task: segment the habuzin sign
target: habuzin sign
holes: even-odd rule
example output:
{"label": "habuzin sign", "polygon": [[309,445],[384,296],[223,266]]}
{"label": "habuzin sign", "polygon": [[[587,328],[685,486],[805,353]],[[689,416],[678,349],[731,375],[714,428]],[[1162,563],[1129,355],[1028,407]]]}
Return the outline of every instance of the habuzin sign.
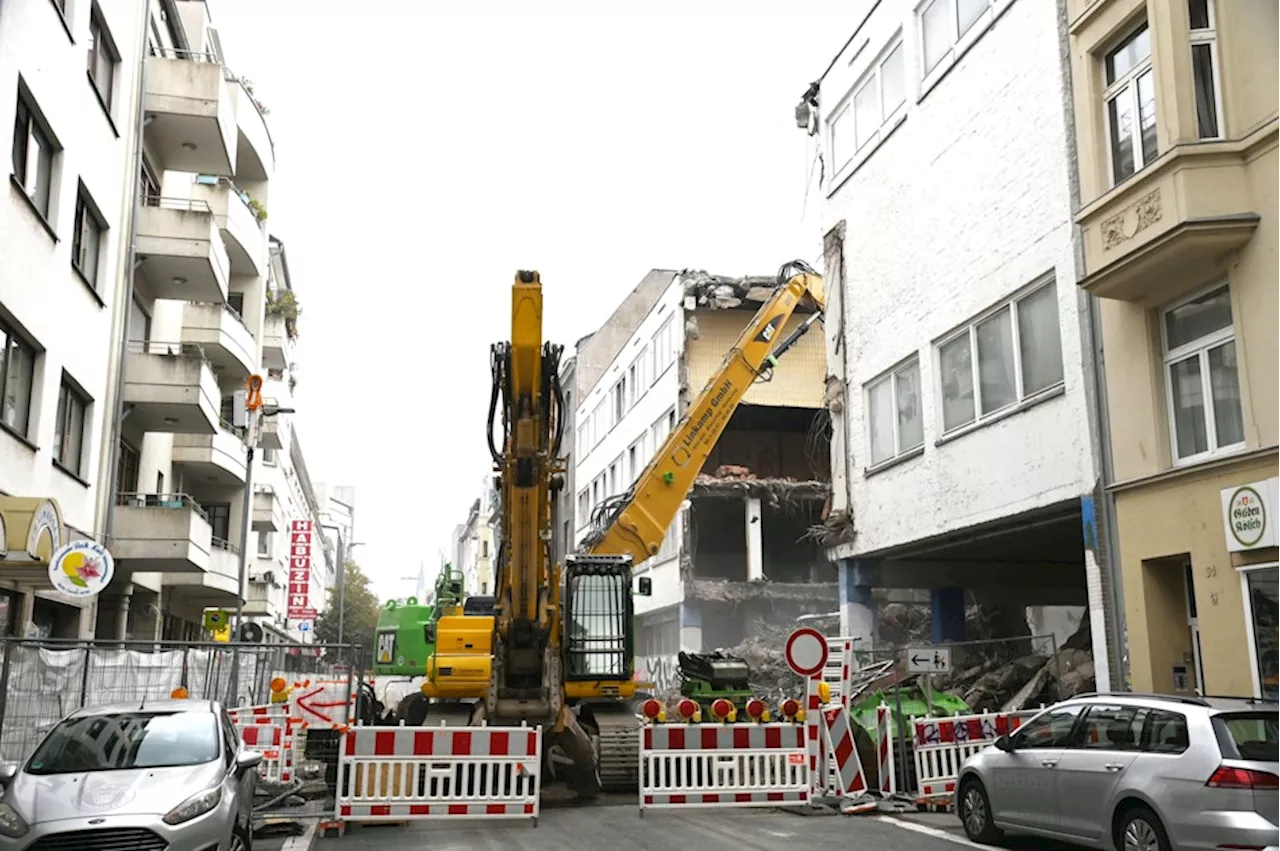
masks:
{"label": "habuzin sign", "polygon": [[1223,489],[1221,495],[1225,536],[1229,553],[1277,546],[1276,518],[1275,513],[1277,505],[1280,501],[1280,476],[1266,480]]}

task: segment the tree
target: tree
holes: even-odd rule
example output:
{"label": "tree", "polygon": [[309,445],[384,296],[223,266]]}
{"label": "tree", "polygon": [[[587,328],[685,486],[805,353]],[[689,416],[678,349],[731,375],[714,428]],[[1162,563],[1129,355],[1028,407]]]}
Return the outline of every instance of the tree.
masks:
{"label": "tree", "polygon": [[[348,560],[345,569],[345,623],[343,633],[343,643],[359,645],[365,654],[373,647],[377,622],[381,611],[381,604],[373,592],[368,579],[356,562]],[[338,586],[328,590],[325,610],[320,614],[315,623],[315,642],[323,644],[338,644],[339,624],[339,601]]]}

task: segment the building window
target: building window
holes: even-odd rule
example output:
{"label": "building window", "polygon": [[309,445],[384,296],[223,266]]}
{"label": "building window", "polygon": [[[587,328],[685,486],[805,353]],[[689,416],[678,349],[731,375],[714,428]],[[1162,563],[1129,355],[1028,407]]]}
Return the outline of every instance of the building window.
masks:
{"label": "building window", "polygon": [[96,93],[105,109],[110,113],[113,106],[114,86],[117,67],[120,61],[119,54],[96,4],[91,7],[88,55],[88,75]]}
{"label": "building window", "polygon": [[1217,53],[1214,0],[1189,0],[1190,36],[1192,64],[1195,90],[1198,137],[1203,139],[1218,138],[1221,134],[1221,121],[1218,108],[1217,73],[1218,58]]}
{"label": "building window", "polygon": [[87,397],[64,376],[60,388],[54,438],[55,448],[55,459],[61,467],[77,476],[81,475],[82,470],[87,414],[90,403]]}
{"label": "building window", "polygon": [[590,431],[589,427],[590,423],[588,419],[578,426],[577,433],[577,446],[581,447],[584,451],[589,450],[593,447],[590,438]]}
{"label": "building window", "polygon": [[1149,29],[1145,22],[1105,58],[1105,78],[1107,87],[1104,94],[1109,138],[1109,148],[1113,184],[1122,181],[1154,160],[1158,154],[1154,76]]}
{"label": "building window", "polygon": [[96,291],[99,283],[99,262],[103,237],[106,225],[82,184],[78,190],[75,213],[75,227],[72,246],[72,262],[74,267],[90,286]]}
{"label": "building window", "polygon": [[230,503],[207,503],[200,506],[204,512],[211,526],[213,538],[220,542],[228,542],[230,538],[229,526],[230,522]]}
{"label": "building window", "polygon": [[614,423],[620,423],[629,408],[627,397],[627,382],[625,376],[612,387],[613,413],[612,419]]}
{"label": "building window", "polygon": [[264,447],[262,450],[262,460],[264,465],[273,467],[277,466],[276,449],[269,447]]}
{"label": "building window", "polygon": [[[128,341],[133,342],[144,342],[150,339],[151,318],[135,295],[131,303],[126,332]],[[143,350],[139,346],[138,351]]]}
{"label": "building window", "polygon": [[1274,702],[1280,694],[1280,634],[1277,629],[1280,622],[1280,574],[1275,564],[1265,566],[1244,568],[1240,573],[1244,594],[1247,624],[1255,657],[1255,695]]}
{"label": "building window", "polygon": [[0,322],[0,386],[3,390],[3,396],[0,400],[0,422],[10,430],[25,438],[28,434],[33,384],[33,369],[37,350],[11,328]]}
{"label": "building window", "polygon": [[137,492],[140,475],[140,454],[138,450],[122,439],[120,443],[117,482],[117,494],[133,494]]}
{"label": "building window", "polygon": [[1063,371],[1056,282],[1050,282],[1001,306],[937,346],[942,396],[943,434],[981,420],[1061,384],[1063,380]]}
{"label": "building window", "polygon": [[969,32],[982,15],[991,5],[991,0],[933,0],[920,10],[920,27],[922,42],[923,71],[926,76],[938,66],[955,44]]}
{"label": "building window", "polygon": [[[895,37],[895,43],[855,87],[852,98],[838,109],[830,124],[832,160],[835,164],[835,174],[839,173],[852,162],[856,154],[878,139],[880,132],[906,101],[905,65],[903,45],[900,39]],[[853,135],[852,145],[847,144],[850,131]]]}
{"label": "building window", "polygon": [[268,558],[272,557],[273,541],[273,533],[268,530],[259,530],[257,533],[257,553],[259,557]]}
{"label": "building window", "polygon": [[1165,310],[1161,319],[1168,402],[1175,462],[1189,462],[1214,453],[1242,448],[1245,442],[1241,399],[1237,370],[1233,320],[1228,286],[1224,285]]}
{"label": "building window", "polygon": [[628,485],[633,484],[641,471],[639,464],[640,443],[638,442],[629,447],[628,451],[627,472],[627,477]]}
{"label": "building window", "polygon": [[655,379],[661,376],[674,361],[673,328],[673,318],[669,316],[652,336],[651,344],[654,368],[653,372]]}
{"label": "building window", "polygon": [[12,160],[15,177],[41,216],[48,220],[50,216],[50,205],[52,194],[53,166],[58,147],[51,134],[38,117],[37,113],[25,92],[20,89],[17,102]]}
{"label": "building window", "polygon": [[592,414],[591,421],[594,443],[597,444],[605,437],[610,429],[612,424],[606,421],[610,413],[607,407],[607,400],[601,400],[595,407]]}
{"label": "building window", "polygon": [[870,458],[872,467],[923,446],[924,441],[920,394],[920,369],[918,357],[867,385],[868,413],[868,425],[870,436]]}

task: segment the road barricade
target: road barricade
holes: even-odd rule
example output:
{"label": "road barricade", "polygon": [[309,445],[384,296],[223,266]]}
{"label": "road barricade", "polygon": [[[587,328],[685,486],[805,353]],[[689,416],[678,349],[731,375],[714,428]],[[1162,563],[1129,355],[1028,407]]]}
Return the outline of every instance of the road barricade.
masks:
{"label": "road barricade", "polygon": [[355,723],[355,707],[359,681],[354,678],[305,680],[294,685],[287,704],[293,725],[305,728],[336,729]]}
{"label": "road barricade", "polygon": [[342,834],[349,823],[471,819],[531,819],[537,825],[541,785],[542,727],[376,727],[352,726],[343,732],[340,745],[334,820],[325,824]]}
{"label": "road barricade", "polygon": [[228,713],[240,734],[246,746],[263,752],[263,760],[259,767],[259,777],[268,782],[288,784],[294,782],[295,770],[294,736],[287,703],[231,708]]}
{"label": "road barricade", "polygon": [[716,725],[702,724],[649,724],[640,729],[640,811],[659,808],[795,806],[810,803],[811,782],[805,726],[798,724],[772,723]]}
{"label": "road barricade", "polygon": [[962,716],[914,719],[914,754],[919,800],[950,798],[954,795],[959,768],[967,758],[991,745],[999,736],[1008,734],[1018,729],[1025,720],[1036,714],[1039,710],[1017,712],[977,714]]}

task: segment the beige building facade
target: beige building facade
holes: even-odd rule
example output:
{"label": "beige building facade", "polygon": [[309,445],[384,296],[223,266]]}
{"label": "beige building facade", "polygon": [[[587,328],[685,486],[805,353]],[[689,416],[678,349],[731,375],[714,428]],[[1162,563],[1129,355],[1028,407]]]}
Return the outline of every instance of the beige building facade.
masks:
{"label": "beige building facade", "polygon": [[1114,469],[1110,489],[1115,501],[1132,689],[1144,691],[1277,695],[1277,454],[1278,426],[1277,369],[1277,6],[1270,0],[1071,0],[1067,4],[1081,204],[1076,216],[1083,243],[1085,273],[1080,285],[1097,298]]}

